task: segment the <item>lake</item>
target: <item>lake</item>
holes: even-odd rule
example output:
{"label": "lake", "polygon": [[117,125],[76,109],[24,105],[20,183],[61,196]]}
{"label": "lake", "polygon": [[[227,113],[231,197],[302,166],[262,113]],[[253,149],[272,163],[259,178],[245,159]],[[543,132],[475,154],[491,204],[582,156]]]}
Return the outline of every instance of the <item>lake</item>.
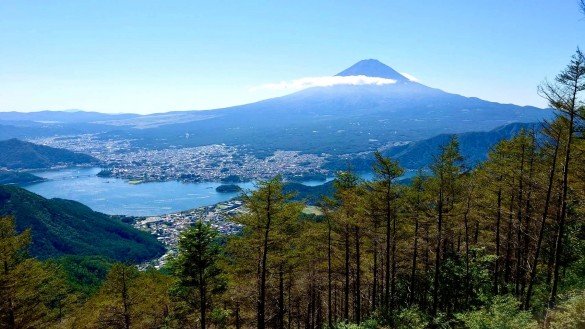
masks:
{"label": "lake", "polygon": [[[95,176],[101,169],[95,168],[72,168],[56,170],[33,172],[37,176],[50,179],[44,182],[22,186],[28,190],[47,198],[60,198],[78,201],[97,211],[108,214],[139,216],[152,216],[178,212],[203,206],[207,206],[226,201],[239,195],[239,193],[218,193],[215,189],[222,184],[218,182],[184,183],[175,181],[161,182],[153,182],[138,184],[129,184],[126,180],[114,178],[107,178]],[[318,186],[334,178],[327,178],[327,180],[313,180],[302,182],[308,186]],[[244,189],[251,189],[255,186],[253,182],[237,184]],[[373,179],[373,173],[361,173],[360,176],[365,179]],[[404,176],[412,176],[408,174]]]}
{"label": "lake", "polygon": [[[211,205],[228,200],[239,195],[239,193],[219,193],[214,189],[222,184],[218,182],[190,183],[183,183],[175,181],[146,183],[140,184],[129,184],[123,179],[96,177],[101,168],[70,168],[59,170],[33,172],[38,176],[51,180],[25,186],[23,187],[46,198],[60,198],[78,201],[97,211],[109,214],[140,216],[158,215],[177,212],[199,207]],[[253,188],[253,182],[238,184],[245,189]]]}

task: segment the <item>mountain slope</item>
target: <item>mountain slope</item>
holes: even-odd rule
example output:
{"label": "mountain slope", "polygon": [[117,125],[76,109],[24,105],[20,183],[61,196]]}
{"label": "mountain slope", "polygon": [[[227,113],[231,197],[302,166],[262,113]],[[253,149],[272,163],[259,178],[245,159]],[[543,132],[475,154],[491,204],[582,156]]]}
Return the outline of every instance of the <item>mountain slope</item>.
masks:
{"label": "mountain slope", "polygon": [[[487,159],[487,155],[491,147],[503,139],[508,139],[513,137],[519,133],[521,129],[539,129],[540,123],[513,123],[485,132],[471,132],[456,134],[460,145],[460,152],[464,158],[467,166],[472,167]],[[433,162],[433,157],[439,154],[441,146],[446,145],[454,134],[441,134],[431,138],[409,143],[405,145],[395,146],[388,149],[382,152],[384,156],[397,160],[402,167],[413,170],[429,167],[427,166]],[[353,170],[358,171],[370,171],[375,161],[373,153],[367,153],[353,158],[350,162]],[[348,165],[348,160],[341,158],[335,158],[326,163],[325,167],[330,170],[346,170]]]}
{"label": "mountain slope", "polygon": [[403,82],[408,80],[408,79],[390,67],[386,65],[375,59],[368,59],[366,60],[362,60],[353,65],[345,70],[337,74],[336,76],[355,76],[362,75],[372,77],[376,77],[390,79]]}
{"label": "mountain slope", "polygon": [[[144,128],[117,132],[118,136],[135,139],[135,143],[146,147],[195,146],[217,143],[236,145],[248,145],[253,151],[269,153],[277,149],[299,150],[310,153],[321,153],[340,154],[375,150],[389,143],[421,140],[437,135],[490,130],[503,125],[515,122],[534,122],[550,116],[550,111],[529,107],[495,103],[448,93],[407,79],[391,68],[375,60],[361,61],[339,75],[365,75],[395,79],[397,83],[385,85],[338,85],[310,88],[285,96],[244,105],[210,111],[201,111],[161,114],[126,120],[122,124]],[[177,122],[172,123],[172,115],[177,117]],[[143,123],[148,120],[149,126]],[[114,135],[106,135],[108,139]]]}
{"label": "mountain slope", "polygon": [[57,257],[65,255],[99,255],[120,261],[131,261],[138,262],[158,256],[164,252],[164,247],[153,237],[107,215],[93,211],[85,205],[74,201],[59,199],[47,199],[18,187],[0,185],[0,216],[14,216],[18,232],[32,228],[32,243],[30,251],[33,256],[43,259]]}
{"label": "mountain slope", "polygon": [[23,172],[19,172],[4,170],[0,170],[0,185],[5,185],[9,184],[20,185],[35,183],[41,182],[47,180],[40,177],[29,173]]}
{"label": "mountain slope", "polygon": [[[393,84],[380,85],[370,84],[348,84],[309,88],[284,96],[244,105],[221,109],[202,111],[172,112],[141,116],[109,116],[84,128],[101,133],[101,138],[128,139],[134,146],[152,148],[185,147],[224,143],[230,145],[246,145],[248,150],[259,155],[270,154],[278,149],[302,151],[308,153],[327,153],[335,155],[372,151],[396,142],[417,141],[438,135],[490,130],[514,122],[534,122],[550,117],[551,112],[533,107],[523,107],[510,104],[501,104],[452,94],[411,81],[390,67],[376,60],[371,59],[359,62],[338,74],[342,76],[361,75],[396,80]],[[4,123],[13,134],[29,135],[52,129],[62,134],[65,128],[48,125],[33,131],[28,126],[26,134],[20,128]]]}
{"label": "mountain slope", "polygon": [[[538,129],[539,123],[514,123],[486,132],[470,132],[457,135],[460,146],[460,151],[464,158],[467,166],[473,166],[482,161],[486,161],[489,148],[503,139],[508,139],[516,135],[523,129]],[[432,138],[416,142],[403,146],[391,148],[384,154],[399,161],[400,165],[406,168],[415,169],[425,167],[433,162],[433,157],[437,155],[440,151],[440,147],[446,145],[453,135],[447,134],[442,134]]]}
{"label": "mountain slope", "polygon": [[16,139],[0,141],[0,167],[11,169],[34,169],[49,168],[58,165],[70,165],[97,164],[99,161],[93,157],[88,155],[74,152],[67,150],[34,144]]}

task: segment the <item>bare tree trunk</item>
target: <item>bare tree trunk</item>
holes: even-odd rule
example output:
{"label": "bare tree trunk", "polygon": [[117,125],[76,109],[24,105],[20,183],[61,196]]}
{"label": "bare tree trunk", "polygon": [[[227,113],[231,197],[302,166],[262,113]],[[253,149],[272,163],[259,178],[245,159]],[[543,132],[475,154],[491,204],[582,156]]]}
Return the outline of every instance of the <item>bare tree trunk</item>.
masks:
{"label": "bare tree trunk", "polygon": [[559,278],[559,271],[561,263],[562,249],[562,244],[564,237],[565,224],[567,215],[567,210],[568,178],[571,150],[572,139],[573,135],[574,113],[571,112],[569,127],[569,133],[563,169],[562,198],[562,204],[561,213],[555,247],[554,267],[551,291],[548,304],[549,308],[555,307],[557,294]]}
{"label": "bare tree trunk", "polygon": [[415,220],[414,244],[413,249],[412,267],[411,271],[410,286],[410,290],[411,288],[410,294],[409,305],[413,305],[416,292],[416,266],[417,262],[418,242],[419,220],[418,215],[416,215]]}
{"label": "bare tree trunk", "polygon": [[555,150],[553,156],[553,161],[549,175],[548,185],[547,190],[545,203],[540,226],[533,260],[526,294],[524,302],[524,309],[528,310],[530,306],[531,299],[534,281],[536,276],[538,264],[538,260],[544,234],[549,209],[549,205],[552,193],[556,168],[558,152],[560,141],[560,133],[559,138],[556,142],[555,146]]}
{"label": "bare tree trunk", "polygon": [[377,306],[378,282],[378,221],[376,220],[374,221],[373,242],[373,268],[372,272],[373,276],[372,294],[371,298],[372,302],[372,310],[376,310]]}
{"label": "bare tree trunk", "polygon": [[440,276],[441,254],[442,227],[443,217],[443,194],[442,189],[439,194],[438,210],[437,227],[436,257],[435,258],[435,268],[433,290],[432,315],[434,318],[437,314],[438,305],[439,297],[439,286],[440,284],[439,280]]}
{"label": "bare tree trunk", "polygon": [[358,226],[356,226],[355,231],[355,237],[356,259],[356,279],[355,296],[356,300],[355,311],[355,320],[358,325],[361,323],[361,279],[360,274],[361,270],[360,257],[360,230]]}
{"label": "bare tree trunk", "polygon": [[331,221],[329,218],[328,223],[328,328],[332,328],[333,323],[332,318],[332,269],[331,259],[332,247],[331,242],[332,244],[331,233]]}
{"label": "bare tree trunk", "polygon": [[516,297],[520,297],[520,283],[521,273],[522,253],[520,248],[522,239],[522,222],[523,217],[522,212],[524,192],[523,183],[524,185],[524,173],[525,151],[525,147],[523,143],[522,145],[520,167],[520,172],[518,190],[517,230],[516,233],[516,253],[515,276],[515,293]]}
{"label": "bare tree trunk", "polygon": [[284,315],[285,311],[284,300],[284,272],[282,266],[281,266],[279,270],[279,287],[278,308],[278,318],[277,320],[279,329],[284,329]]}
{"label": "bare tree trunk", "polygon": [[512,248],[513,220],[513,214],[514,216],[513,207],[516,195],[512,194],[510,202],[510,206],[508,220],[507,230],[506,249],[505,268],[504,279],[505,283],[510,283],[511,267],[512,267],[511,260]]}
{"label": "bare tree trunk", "polygon": [[258,329],[265,329],[265,310],[266,288],[267,257],[268,251],[268,243],[271,220],[272,211],[271,206],[271,187],[269,184],[267,192],[267,203],[266,207],[267,221],[265,228],[263,245],[260,276],[259,298],[257,304],[257,322]]}
{"label": "bare tree trunk", "polygon": [[240,309],[239,302],[236,303],[235,318],[235,323],[236,329],[240,329],[241,328],[240,319]]}
{"label": "bare tree trunk", "polygon": [[496,256],[494,270],[494,286],[493,290],[495,295],[498,295],[499,281],[498,283],[499,275],[500,251],[500,225],[502,214],[501,204],[502,202],[502,190],[500,186],[497,195],[497,206],[496,229],[495,246],[496,252]]}
{"label": "bare tree trunk", "polygon": [[206,292],[205,285],[203,279],[203,271],[199,271],[199,277],[200,283],[199,287],[200,299],[200,309],[201,327],[202,329],[206,329],[206,303],[207,305],[206,296]]}
{"label": "bare tree trunk", "polygon": [[350,281],[350,245],[349,228],[347,224],[345,226],[345,276],[344,299],[344,320],[346,323],[349,322],[349,303]]}
{"label": "bare tree trunk", "polygon": [[391,276],[391,292],[390,307],[391,317],[390,322],[393,326],[395,306],[396,294],[396,216],[393,216],[392,241],[392,253]]}

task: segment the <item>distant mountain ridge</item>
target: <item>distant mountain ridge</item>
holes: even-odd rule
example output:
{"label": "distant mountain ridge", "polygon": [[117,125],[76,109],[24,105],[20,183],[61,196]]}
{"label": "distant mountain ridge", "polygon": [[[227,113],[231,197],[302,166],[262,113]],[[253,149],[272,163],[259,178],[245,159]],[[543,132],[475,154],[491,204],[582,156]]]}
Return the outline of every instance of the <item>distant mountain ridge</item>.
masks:
{"label": "distant mountain ridge", "polygon": [[[82,128],[94,132],[99,132],[103,139],[120,138],[131,140],[132,146],[151,148],[188,147],[224,143],[230,145],[245,145],[249,151],[259,154],[270,154],[276,150],[297,150],[307,153],[340,155],[349,153],[370,152],[396,142],[418,141],[442,134],[454,134],[475,131],[488,131],[500,126],[515,122],[534,122],[550,117],[551,112],[533,107],[496,103],[449,93],[409,80],[392,68],[374,59],[359,62],[340,72],[339,76],[362,75],[396,80],[398,83],[383,85],[335,85],[327,87],[313,87],[284,96],[228,108],[204,111],[171,112],[140,116],[110,116],[103,120],[87,122],[73,126],[62,125],[57,128],[49,124],[34,130],[27,130],[27,134],[37,134],[41,131],[51,132]],[[28,127],[16,127],[14,122],[0,120],[0,124],[9,125],[10,134],[17,134]]]}
{"label": "distant mountain ridge", "polygon": [[131,118],[141,116],[137,114],[108,114],[96,112],[92,112],[77,110],[71,111],[50,111],[28,112],[4,112],[0,113],[1,119],[3,121],[10,121],[14,122],[23,121],[58,123],[81,123],[96,122],[104,120],[111,120],[112,118],[123,119]]}
{"label": "distant mountain ridge", "polygon": [[[440,153],[440,147],[446,145],[450,140],[453,135],[457,136],[459,142],[461,155],[464,157],[465,163],[470,168],[487,159],[488,152],[493,145],[504,139],[509,139],[517,135],[522,129],[529,130],[539,130],[541,123],[513,123],[485,132],[469,132],[458,134],[442,134],[426,139],[402,145],[391,147],[381,152],[383,155],[399,162],[400,166],[409,170],[428,169],[428,166],[434,161],[434,157]],[[369,153],[354,158],[349,161],[354,171],[370,171],[375,161],[373,153]],[[348,165],[348,160],[344,159],[339,159],[330,162],[325,165],[326,168],[333,171],[340,170],[346,170]]]}
{"label": "distant mountain ridge", "polygon": [[[511,138],[517,135],[522,129],[526,130],[539,129],[540,123],[514,123],[486,132],[474,132],[462,133],[457,135],[460,147],[460,151],[465,160],[466,164],[471,167],[476,165],[480,162],[487,160],[487,155],[490,148],[501,140]],[[391,148],[383,154],[399,161],[400,165],[406,168],[415,169],[426,167],[434,161],[433,157],[439,154],[441,146],[447,145],[453,135],[447,134],[442,134],[431,138],[406,145]]]}
{"label": "distant mountain ridge", "polygon": [[99,163],[99,160],[89,155],[74,152],[67,150],[40,145],[15,139],[0,141],[0,168],[15,169],[43,169],[61,165],[86,165]]}
{"label": "distant mountain ridge", "polygon": [[[503,125],[515,122],[534,122],[550,116],[550,112],[533,107],[523,107],[510,104],[501,104],[452,94],[409,80],[393,69],[375,60],[365,60],[358,63],[338,74],[343,75],[364,75],[396,79],[398,83],[385,85],[339,85],[309,88],[289,95],[249,104],[211,111],[202,111],[210,116],[203,119],[201,111],[176,114],[182,122],[172,123],[167,113],[161,117],[162,125],[156,125],[156,115],[137,118],[142,122],[150,120],[151,129],[117,131],[116,135],[136,139],[136,143],[146,147],[179,147],[198,146],[220,142],[232,145],[246,145],[256,153],[269,153],[279,149],[299,150],[308,153],[326,153],[335,155],[371,151],[396,142],[415,141],[426,139],[441,134],[453,134],[474,131],[487,131]],[[124,122],[131,126],[133,118]],[[193,120],[189,121],[189,115],[194,115]]]}
{"label": "distant mountain ridge", "polygon": [[30,249],[31,255],[42,259],[58,257],[65,255],[101,255],[114,260],[139,262],[156,257],[164,253],[164,248],[154,237],[131,226],[102,213],[95,212],[83,204],[73,201],[61,199],[47,199],[18,187],[0,185],[0,216],[14,216],[18,232],[31,228],[33,242]]}

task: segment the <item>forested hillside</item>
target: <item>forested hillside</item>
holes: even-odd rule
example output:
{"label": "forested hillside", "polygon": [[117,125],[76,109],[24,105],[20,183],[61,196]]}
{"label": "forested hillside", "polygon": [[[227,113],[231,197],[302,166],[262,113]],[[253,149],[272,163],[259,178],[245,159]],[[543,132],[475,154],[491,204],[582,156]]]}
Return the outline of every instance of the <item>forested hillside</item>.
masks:
{"label": "forested hillside", "polygon": [[23,172],[19,172],[4,170],[0,170],[0,185],[5,185],[9,184],[20,185],[35,183],[45,181],[45,179],[35,175],[29,173]]}
{"label": "forested hillside", "polygon": [[22,232],[27,229],[31,229],[32,242],[29,249],[30,255],[42,259],[58,257],[65,255],[101,255],[114,260],[139,262],[156,257],[164,253],[164,247],[153,237],[146,233],[135,229],[131,226],[111,216],[96,212],[84,205],[74,201],[59,199],[47,199],[18,187],[0,185],[0,216],[14,216],[17,231]]}
{"label": "forested hillside", "polygon": [[428,175],[418,175],[408,186],[395,182],[405,172],[396,161],[375,152],[375,179],[363,182],[353,171],[340,171],[334,182],[334,195],[319,202],[323,215],[316,218],[301,215],[304,206],[284,191],[281,177],[259,182],[258,189],[241,195],[248,211],[232,218],[243,226],[240,234],[224,237],[200,222],[181,234],[177,253],[162,270],[139,271],[135,266],[113,264],[99,291],[76,298],[78,289],[59,277],[60,269],[24,256],[31,232],[17,234],[9,217],[0,221],[0,261],[5,264],[0,276],[0,287],[5,298],[0,305],[0,320],[3,327],[112,328],[481,328],[583,328],[585,324],[585,166],[585,107],[582,96],[585,86],[585,58],[579,50],[555,81],[542,84],[539,90],[558,114],[539,131],[528,129],[493,146],[486,161],[473,168],[466,167],[456,136],[449,139],[436,150]]}
{"label": "forested hillside", "polygon": [[9,169],[41,169],[59,165],[78,165],[97,164],[99,161],[91,156],[66,150],[35,144],[15,139],[0,141],[0,166]]}

